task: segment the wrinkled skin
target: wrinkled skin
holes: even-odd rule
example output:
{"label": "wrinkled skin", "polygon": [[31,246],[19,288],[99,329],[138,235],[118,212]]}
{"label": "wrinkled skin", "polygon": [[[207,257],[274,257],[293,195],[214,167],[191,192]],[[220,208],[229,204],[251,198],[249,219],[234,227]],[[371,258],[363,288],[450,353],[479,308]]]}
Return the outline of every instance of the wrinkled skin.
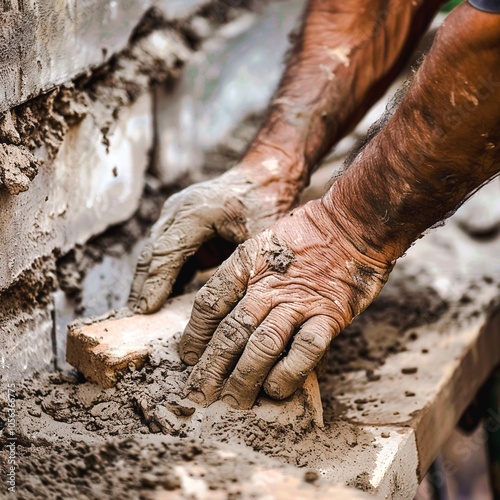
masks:
{"label": "wrinkled skin", "polygon": [[[261,387],[272,397],[280,399],[292,394],[319,361],[333,338],[376,297],[386,280],[393,264],[426,229],[449,216],[471,193],[500,172],[498,148],[500,141],[500,16],[486,14],[462,3],[438,32],[433,48],[421,66],[398,109],[383,129],[356,158],[322,198],[297,209],[266,231],[244,243],[198,294],[191,318],[180,344],[180,352],[185,362],[196,365],[187,384],[188,397],[202,404],[209,404],[218,397],[238,408],[251,408]],[[467,111],[467,120],[457,118],[457,109]],[[487,67],[488,81],[480,72]]]}
{"label": "wrinkled skin", "polygon": [[150,238],[140,255],[129,301],[129,306],[135,307],[136,312],[150,313],[159,309],[170,294],[181,268],[192,255],[206,242],[215,236],[219,236],[230,242],[238,244],[266,228],[294,206],[298,193],[298,187],[289,181],[280,179],[272,170],[261,167],[258,176],[254,175],[248,165],[242,165],[215,179],[193,185],[170,197],[164,205],[159,219],[152,228]]}
{"label": "wrinkled skin", "polygon": [[[187,364],[196,364],[188,382],[189,397],[199,403],[207,405],[220,398],[233,407],[251,408],[262,385],[272,398],[282,399],[289,396],[302,385],[307,375],[318,363],[328,348],[332,339],[375,298],[386,281],[390,270],[389,264],[370,259],[356,250],[347,237],[345,232],[331,220],[320,201],[313,201],[294,211],[267,230],[242,244],[197,294],[191,318],[180,342],[181,357]],[[288,345],[290,350],[282,356]]]}
{"label": "wrinkled skin", "polygon": [[[136,312],[149,313],[156,311],[169,295],[184,263],[206,242],[217,235],[232,243],[240,243],[268,227],[294,206],[314,167],[333,145],[355,125],[384,92],[405,62],[439,5],[439,0],[420,0],[405,3],[398,0],[355,0],[346,3],[339,0],[310,0],[300,41],[293,50],[281,82],[269,109],[269,115],[241,163],[220,178],[192,186],[168,200],[139,259],[129,302]],[[382,12],[384,23],[380,22]]]}
{"label": "wrinkled skin", "polygon": [[[499,173],[500,104],[500,16],[479,12],[465,2],[449,16],[397,111],[320,201],[312,201],[243,244],[198,294],[190,322],[181,341],[180,354],[187,364],[196,364],[187,386],[188,397],[206,406],[219,397],[234,407],[251,408],[261,387],[272,397],[283,398],[293,393],[319,361],[333,338],[378,295],[395,261],[428,228],[449,216],[473,191]],[[398,18],[411,20],[413,7],[425,14],[424,2],[366,1],[364,27],[358,19],[361,5],[329,0],[313,0],[295,65],[290,67],[262,133],[274,138],[275,149],[287,152],[309,168],[348,125],[369,100],[367,88],[395,63],[389,42],[399,30]],[[217,233],[238,242],[255,233],[249,224],[264,216],[262,228],[284,214],[298,191],[305,176],[298,171],[280,171],[281,178],[293,179],[288,186],[271,167],[260,177],[265,154],[257,169],[239,173],[240,179],[228,177],[212,191],[194,185],[193,189],[208,195],[190,200],[189,190],[169,204],[153,233],[153,241],[142,258],[132,294],[139,298],[139,311],[151,312],[162,305],[183,262],[201,242]],[[394,6],[386,22],[365,31],[381,3]],[[358,27],[369,36],[362,45],[345,45],[350,39],[341,26],[352,33]],[[338,37],[333,53],[317,33]],[[325,22],[333,27],[330,33],[321,28]],[[374,61],[372,54],[383,55],[384,61]]]}

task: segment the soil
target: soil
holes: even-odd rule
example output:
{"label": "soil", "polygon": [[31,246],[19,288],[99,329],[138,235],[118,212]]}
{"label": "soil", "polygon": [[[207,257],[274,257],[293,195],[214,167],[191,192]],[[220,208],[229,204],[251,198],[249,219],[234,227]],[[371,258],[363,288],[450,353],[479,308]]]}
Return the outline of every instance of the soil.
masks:
{"label": "soil", "polygon": [[11,195],[16,195],[28,189],[31,181],[36,175],[41,162],[25,148],[10,144],[0,144],[0,187],[5,186]]}

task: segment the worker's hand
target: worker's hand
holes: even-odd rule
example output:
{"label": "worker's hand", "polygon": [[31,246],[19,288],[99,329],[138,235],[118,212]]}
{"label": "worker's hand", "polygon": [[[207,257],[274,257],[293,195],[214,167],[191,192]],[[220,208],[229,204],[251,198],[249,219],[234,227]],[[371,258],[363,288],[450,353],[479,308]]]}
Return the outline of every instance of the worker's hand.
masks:
{"label": "worker's hand", "polygon": [[253,163],[244,162],[218,178],[193,185],[172,196],[166,201],[159,219],[152,228],[150,238],[139,257],[136,273],[130,294],[129,307],[133,307],[136,312],[150,313],[159,309],[170,294],[177,277],[185,262],[206,242],[215,236],[219,236],[230,242],[237,244],[258,233],[270,225],[292,208],[296,201],[300,188],[299,184],[289,179],[279,168],[279,162],[275,159],[259,161],[254,159]]}
{"label": "worker's hand", "polygon": [[353,246],[346,233],[328,214],[321,200],[315,200],[292,212],[269,229],[240,245],[232,256],[224,262],[197,295],[191,317],[180,342],[180,353],[183,360],[194,367],[186,389],[189,398],[205,406],[220,398],[235,408],[251,408],[262,385],[269,396],[278,399],[286,398],[302,385],[308,374],[321,359],[334,337],[371,303],[387,280],[391,264],[366,257]]}

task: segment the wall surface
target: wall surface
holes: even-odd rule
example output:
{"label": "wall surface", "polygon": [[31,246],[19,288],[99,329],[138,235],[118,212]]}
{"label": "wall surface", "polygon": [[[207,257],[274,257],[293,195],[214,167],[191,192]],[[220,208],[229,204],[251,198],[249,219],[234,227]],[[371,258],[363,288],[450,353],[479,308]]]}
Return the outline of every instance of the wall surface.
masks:
{"label": "wall surface", "polygon": [[172,18],[182,17],[196,6],[207,2],[200,0],[22,0],[4,0],[0,27],[0,112],[19,104],[102,64],[127,45],[130,36],[145,12],[154,5],[160,7],[166,16]]}

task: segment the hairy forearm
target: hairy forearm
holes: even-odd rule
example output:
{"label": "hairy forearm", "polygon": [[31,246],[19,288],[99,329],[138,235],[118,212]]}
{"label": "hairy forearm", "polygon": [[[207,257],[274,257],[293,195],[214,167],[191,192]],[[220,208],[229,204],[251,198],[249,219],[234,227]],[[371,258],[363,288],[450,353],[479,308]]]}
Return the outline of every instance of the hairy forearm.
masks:
{"label": "hairy forearm", "polygon": [[331,214],[345,223],[345,230],[360,250],[382,260],[395,260],[428,228],[447,217],[472,193],[500,171],[500,15],[486,14],[464,4],[453,12],[439,31],[434,46],[418,71],[401,105],[383,130],[373,139],[332,187],[323,200]]}
{"label": "hairy forearm", "polygon": [[337,140],[349,132],[374,102],[380,97],[397,74],[441,3],[435,0],[420,0],[413,2],[402,0],[359,0],[348,2],[337,0],[310,0],[301,34],[288,61],[287,67],[270,107],[269,115],[249,150],[247,157],[266,157],[277,160],[271,165],[275,168],[277,164],[283,167],[283,174],[303,187],[308,181],[309,174],[315,165]]}

